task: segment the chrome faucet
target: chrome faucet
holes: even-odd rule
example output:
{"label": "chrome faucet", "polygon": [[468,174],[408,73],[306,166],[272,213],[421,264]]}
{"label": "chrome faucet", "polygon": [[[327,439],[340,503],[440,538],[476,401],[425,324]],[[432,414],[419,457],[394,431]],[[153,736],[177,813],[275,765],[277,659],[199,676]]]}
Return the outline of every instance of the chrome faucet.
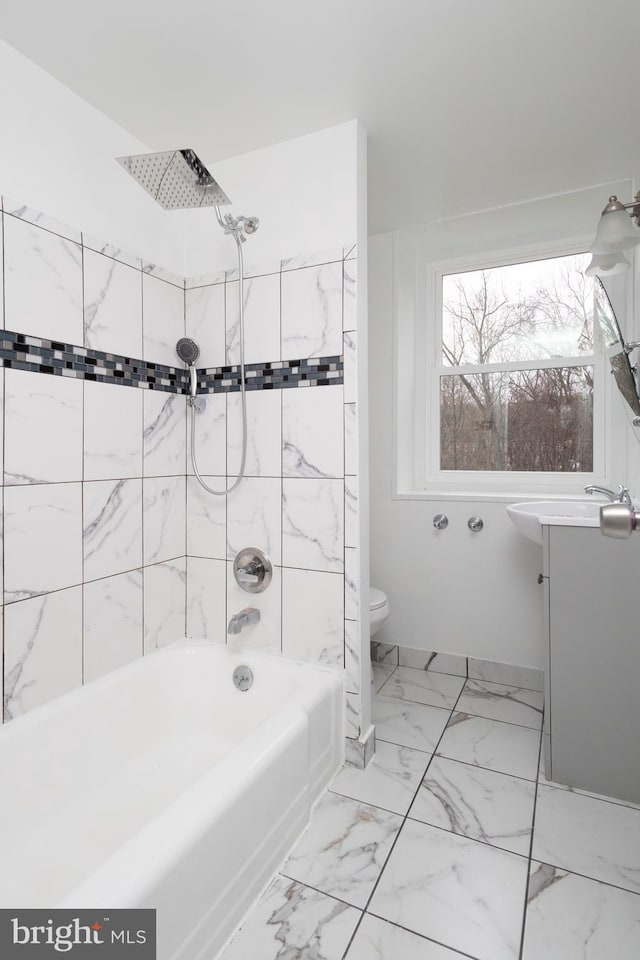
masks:
{"label": "chrome faucet", "polygon": [[621,484],[617,494],[613,490],[596,485],[588,485],[584,487],[584,492],[591,495],[595,493],[599,493],[607,497],[611,503],[623,503],[628,505],[632,505],[631,495],[627,487]]}
{"label": "chrome faucet", "polygon": [[260,610],[252,607],[247,607],[232,616],[228,625],[228,633],[234,635],[238,634],[247,626],[251,624],[257,624],[260,620]]}

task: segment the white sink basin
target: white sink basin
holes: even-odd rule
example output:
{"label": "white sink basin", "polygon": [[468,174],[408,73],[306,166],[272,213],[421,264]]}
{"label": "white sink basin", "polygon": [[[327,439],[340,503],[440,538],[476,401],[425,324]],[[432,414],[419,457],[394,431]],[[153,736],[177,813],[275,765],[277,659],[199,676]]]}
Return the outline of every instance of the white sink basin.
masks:
{"label": "white sink basin", "polygon": [[542,544],[542,525],[588,526],[599,527],[600,508],[605,501],[591,500],[540,501],[519,503],[508,506],[507,511],[511,519],[521,534],[536,543]]}

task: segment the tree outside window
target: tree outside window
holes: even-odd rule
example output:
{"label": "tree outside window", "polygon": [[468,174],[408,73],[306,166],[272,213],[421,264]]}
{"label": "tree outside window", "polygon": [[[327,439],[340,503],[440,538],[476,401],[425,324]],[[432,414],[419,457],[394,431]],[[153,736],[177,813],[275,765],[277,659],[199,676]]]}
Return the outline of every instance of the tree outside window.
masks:
{"label": "tree outside window", "polygon": [[593,323],[594,281],[583,274],[588,258],[581,254],[448,275],[442,278],[442,348],[440,378],[440,469],[457,471],[588,472],[593,471],[593,404],[594,370]]}

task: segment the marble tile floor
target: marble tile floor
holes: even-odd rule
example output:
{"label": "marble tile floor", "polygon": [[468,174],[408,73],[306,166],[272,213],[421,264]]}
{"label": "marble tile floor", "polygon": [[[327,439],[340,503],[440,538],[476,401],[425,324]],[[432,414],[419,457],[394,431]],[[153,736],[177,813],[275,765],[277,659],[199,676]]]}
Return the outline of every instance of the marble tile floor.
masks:
{"label": "marble tile floor", "polygon": [[308,829],[218,960],[500,960],[637,960],[640,955],[640,807],[546,782],[541,761],[542,695],[516,687],[378,664],[374,665],[376,757],[365,771],[344,767],[317,804]]}

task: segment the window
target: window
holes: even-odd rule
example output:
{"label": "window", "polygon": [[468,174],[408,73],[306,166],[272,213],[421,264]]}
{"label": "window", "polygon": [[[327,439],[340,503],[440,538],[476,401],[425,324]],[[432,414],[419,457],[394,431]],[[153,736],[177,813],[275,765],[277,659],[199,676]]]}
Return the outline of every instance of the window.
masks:
{"label": "window", "polygon": [[427,403],[429,407],[425,487],[455,490],[554,490],[575,489],[604,472],[603,424],[604,363],[598,332],[594,332],[594,281],[583,273],[589,258],[583,253],[510,263],[486,264],[465,269],[466,264],[434,265],[429,274],[432,336],[428,351],[431,361]]}

